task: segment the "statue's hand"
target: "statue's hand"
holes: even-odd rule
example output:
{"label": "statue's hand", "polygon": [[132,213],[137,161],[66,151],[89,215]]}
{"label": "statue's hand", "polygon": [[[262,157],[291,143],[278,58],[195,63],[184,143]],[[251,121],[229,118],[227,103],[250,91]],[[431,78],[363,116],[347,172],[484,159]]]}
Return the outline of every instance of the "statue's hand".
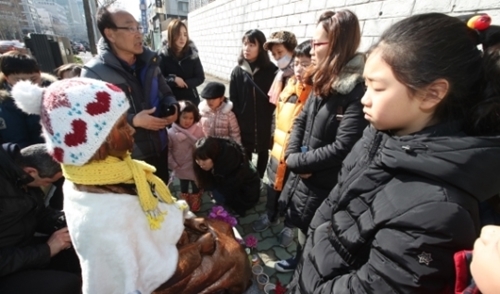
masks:
{"label": "statue's hand", "polygon": [[184,226],[193,230],[201,233],[205,233],[208,232],[208,225],[205,220],[204,218],[193,218],[189,219],[186,219],[184,224],[186,225]]}
{"label": "statue's hand", "polygon": [[197,241],[200,251],[201,255],[210,255],[214,253],[216,246],[215,242],[215,238],[213,234],[209,232],[201,236]]}

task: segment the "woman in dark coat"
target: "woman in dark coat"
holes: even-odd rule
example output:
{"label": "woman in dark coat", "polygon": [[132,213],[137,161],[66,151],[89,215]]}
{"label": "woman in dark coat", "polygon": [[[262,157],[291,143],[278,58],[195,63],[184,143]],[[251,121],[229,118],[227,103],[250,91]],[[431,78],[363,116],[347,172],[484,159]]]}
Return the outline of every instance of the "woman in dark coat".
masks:
{"label": "woman in dark coat", "polygon": [[248,157],[251,161],[252,153],[258,153],[257,168],[261,179],[263,177],[269,156],[269,151],[271,144],[271,131],[272,119],[275,105],[269,102],[269,98],[267,94],[272,84],[278,68],[270,61],[268,53],[264,50],[263,45],[266,41],[265,35],[260,31],[255,29],[246,32],[242,39],[242,49],[241,54],[238,60],[238,65],[232,70],[230,81],[230,99],[233,103],[233,111],[237,118],[240,127],[242,144],[246,151]]}
{"label": "woman in dark coat", "polygon": [[200,188],[211,190],[215,199],[218,203],[226,205],[235,211],[239,216],[244,216],[246,211],[256,205],[260,196],[260,179],[253,165],[246,156],[245,150],[237,143],[233,140],[215,137],[209,137],[198,140],[195,147],[194,156],[195,161],[194,168],[195,174]]}
{"label": "woman in dark coat", "polygon": [[[291,172],[280,197],[281,209],[285,211],[291,226],[299,228],[299,248],[295,258],[279,261],[275,266],[277,270],[284,272],[294,270],[301,253],[301,248],[304,244],[308,226],[316,210],[336,184],[337,175],[340,170],[342,162],[361,135],[368,122],[363,118],[362,106],[360,100],[364,93],[364,87],[362,75],[364,64],[364,57],[356,52],[360,42],[360,29],[358,19],[352,12],[346,10],[337,12],[328,11],[321,15],[312,43],[312,66],[308,78],[313,80],[312,93],[301,112],[294,122],[288,146],[285,153],[286,163]],[[282,238],[287,235],[284,231]]]}
{"label": "woman in dark coat", "polygon": [[289,286],[289,293],[454,293],[455,280],[454,253],[461,250],[471,249],[480,231],[478,203],[500,192],[500,123],[498,114],[500,102],[500,54],[499,49],[485,52],[483,57],[477,47],[479,40],[477,33],[459,20],[443,14],[431,13],[412,16],[396,23],[383,34],[379,42],[370,50],[364,72],[367,90],[362,100],[365,116],[371,123],[344,162],[338,184],[318,209],[310,225],[303,257]]}
{"label": "woman in dark coat", "polygon": [[188,36],[187,26],[180,19],[175,19],[170,22],[168,28],[168,42],[162,49],[160,56],[160,67],[161,71],[177,100],[188,100],[198,105],[200,101],[199,95],[196,88],[204,82],[205,78],[204,70],[198,55],[198,50]]}

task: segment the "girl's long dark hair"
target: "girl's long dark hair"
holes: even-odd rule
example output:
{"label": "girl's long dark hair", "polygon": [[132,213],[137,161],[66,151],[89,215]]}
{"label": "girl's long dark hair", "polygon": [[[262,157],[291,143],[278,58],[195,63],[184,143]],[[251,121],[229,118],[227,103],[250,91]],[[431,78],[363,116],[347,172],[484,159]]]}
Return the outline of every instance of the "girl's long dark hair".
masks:
{"label": "girl's long dark hair", "polygon": [[206,137],[198,140],[195,144],[195,148],[193,154],[193,167],[197,181],[198,187],[205,189],[212,189],[214,182],[214,177],[212,172],[203,170],[196,162],[197,159],[205,160],[210,159],[215,163],[216,159],[217,160],[221,150],[221,147],[217,139],[212,137]]}
{"label": "girl's long dark hair", "polygon": [[[246,32],[242,38],[242,43],[246,40],[258,46],[259,50],[257,58],[255,62],[257,68],[265,68],[271,65],[272,63],[269,58],[269,54],[264,50],[263,45],[266,41],[266,38],[263,32],[257,29],[253,29]],[[241,50],[240,55],[238,59],[238,65],[242,65],[244,61],[243,50]]]}
{"label": "girl's long dark hair", "polygon": [[410,17],[396,23],[383,33],[380,39],[369,51],[380,50],[383,59],[391,67],[396,79],[407,87],[410,93],[415,93],[429,85],[438,79],[445,79],[449,84],[449,90],[447,94],[437,106],[433,117],[438,121],[443,122],[457,120],[464,122],[465,131],[472,135],[500,134],[500,57],[499,49],[491,49],[483,53],[477,47],[477,33],[457,18],[438,13],[429,13]]}

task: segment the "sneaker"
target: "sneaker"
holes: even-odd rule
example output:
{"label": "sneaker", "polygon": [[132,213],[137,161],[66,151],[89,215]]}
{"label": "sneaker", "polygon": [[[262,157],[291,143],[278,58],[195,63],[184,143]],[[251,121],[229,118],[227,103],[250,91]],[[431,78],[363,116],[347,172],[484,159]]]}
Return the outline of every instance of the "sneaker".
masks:
{"label": "sneaker", "polygon": [[267,214],[265,214],[261,216],[260,215],[259,219],[253,222],[252,227],[255,232],[261,232],[266,230],[270,227],[268,226],[274,226],[279,224],[280,222],[278,218],[273,222],[270,222],[268,217]]}
{"label": "sneaker", "polygon": [[286,248],[292,244],[294,238],[294,234],[293,229],[290,228],[285,226],[281,232],[278,238],[280,245],[281,246]]}
{"label": "sneaker", "polygon": [[285,273],[294,271],[297,266],[297,261],[295,257],[291,257],[291,258],[285,260],[281,260],[275,263],[275,264],[274,268],[279,272]]}

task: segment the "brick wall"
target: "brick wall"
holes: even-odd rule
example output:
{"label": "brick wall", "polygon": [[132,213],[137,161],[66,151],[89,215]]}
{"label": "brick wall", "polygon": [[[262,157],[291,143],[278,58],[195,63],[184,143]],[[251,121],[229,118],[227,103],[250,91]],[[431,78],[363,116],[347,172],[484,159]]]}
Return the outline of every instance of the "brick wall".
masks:
{"label": "brick wall", "polygon": [[395,22],[403,18],[414,14],[430,12],[439,12],[455,15],[478,12],[486,12],[491,16],[495,24],[500,24],[500,0],[495,0],[218,0],[188,14],[188,20],[190,37],[198,47],[205,72],[223,79],[229,79],[229,75],[237,63],[237,58],[241,49],[241,36],[248,30],[255,28],[262,30],[267,37],[273,31],[285,29],[295,33],[299,42],[311,38],[319,15],[327,9],[349,9],[356,13],[360,21],[362,32],[362,42],[360,50],[366,50],[381,34],[388,27]]}

